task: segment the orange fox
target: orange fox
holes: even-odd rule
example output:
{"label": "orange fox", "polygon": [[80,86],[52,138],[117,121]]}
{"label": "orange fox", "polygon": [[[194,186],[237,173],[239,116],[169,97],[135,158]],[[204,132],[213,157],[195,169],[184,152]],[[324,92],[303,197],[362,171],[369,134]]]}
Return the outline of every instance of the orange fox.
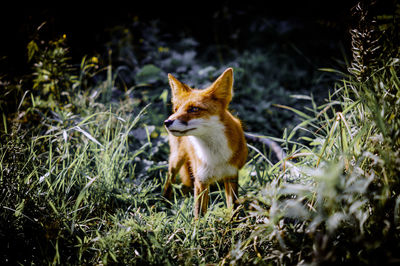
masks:
{"label": "orange fox", "polygon": [[172,191],[171,184],[175,182],[176,175],[179,173],[182,182],[185,186],[194,187],[195,206],[194,213],[196,219],[207,211],[209,198],[209,185],[218,181],[224,181],[227,207],[235,207],[238,194],[238,172],[246,162],[248,151],[241,122],[228,111],[228,106],[232,98],[233,74],[232,68],[228,68],[213,84],[204,90],[194,89],[179,81],[168,73],[169,82],[172,92],[173,113],[164,123],[169,135],[170,150],[168,179],[164,188],[164,196],[170,198]]}

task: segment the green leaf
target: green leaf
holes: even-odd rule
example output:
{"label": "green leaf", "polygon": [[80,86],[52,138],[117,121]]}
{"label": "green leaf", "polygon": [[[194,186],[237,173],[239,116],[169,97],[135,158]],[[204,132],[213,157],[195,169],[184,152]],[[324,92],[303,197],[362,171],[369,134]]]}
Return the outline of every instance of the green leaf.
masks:
{"label": "green leaf", "polygon": [[304,117],[302,118],[310,120],[313,118],[303,112],[300,111],[296,109],[289,106],[287,106],[279,104],[273,104],[273,106],[280,108],[289,110],[295,113],[301,117]]}
{"label": "green leaf", "polygon": [[143,66],[136,75],[136,82],[139,83],[153,83],[161,79],[160,75],[162,71],[161,70],[161,69],[157,67],[152,64],[146,64],[148,65]]}
{"label": "green leaf", "polygon": [[159,97],[163,102],[165,104],[167,104],[168,98],[168,90],[166,89],[165,88]]}
{"label": "green leaf", "polygon": [[35,41],[33,41],[33,40],[29,42],[27,46],[28,52],[28,62],[31,61],[31,60],[35,54],[39,49]]}

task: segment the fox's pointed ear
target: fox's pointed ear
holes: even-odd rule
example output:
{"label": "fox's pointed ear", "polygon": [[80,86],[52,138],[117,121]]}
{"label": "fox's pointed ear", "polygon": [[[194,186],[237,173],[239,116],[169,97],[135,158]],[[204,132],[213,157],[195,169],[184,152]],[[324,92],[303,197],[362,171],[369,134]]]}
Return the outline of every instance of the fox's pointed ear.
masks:
{"label": "fox's pointed ear", "polygon": [[190,88],[185,84],[176,79],[172,74],[168,74],[169,83],[171,88],[173,98],[178,97],[184,93],[190,92]]}
{"label": "fox's pointed ear", "polygon": [[228,105],[232,98],[233,78],[233,69],[231,68],[227,68],[217,79],[208,89],[209,92],[211,96],[223,102],[227,105]]}

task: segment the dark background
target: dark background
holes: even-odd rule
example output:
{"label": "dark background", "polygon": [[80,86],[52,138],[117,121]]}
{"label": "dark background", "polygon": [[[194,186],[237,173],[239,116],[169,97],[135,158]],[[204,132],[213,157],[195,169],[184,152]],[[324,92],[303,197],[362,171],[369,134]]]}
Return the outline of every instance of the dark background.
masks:
{"label": "dark background", "polygon": [[[168,32],[172,37],[180,35],[192,36],[199,42],[200,46],[206,46],[217,41],[238,48],[251,46],[247,41],[250,37],[249,25],[256,20],[273,19],[280,21],[285,21],[289,25],[301,25],[301,29],[289,37],[292,41],[317,40],[331,41],[333,46],[342,41],[344,47],[349,46],[348,29],[352,22],[350,8],[355,5],[356,1],[216,1],[212,2],[206,1],[192,3],[188,1],[180,4],[172,4],[168,2],[147,1],[133,2],[127,4],[106,2],[92,7],[84,7],[74,4],[63,3],[56,7],[30,7],[15,6],[2,8],[0,19],[0,73],[10,78],[29,72],[26,49],[27,44],[37,33],[37,29],[43,22],[47,22],[40,32],[40,39],[51,40],[66,34],[71,57],[73,62],[79,62],[84,55],[99,54],[104,54],[104,44],[109,38],[109,29],[117,26],[131,23],[135,17],[142,21],[149,21],[158,20],[161,31]],[[310,46],[309,50],[317,56],[330,57],[326,53],[326,49]],[[265,42],[275,41],[265,36]],[[341,56],[337,53],[331,56]],[[232,40],[234,33],[236,37]]]}

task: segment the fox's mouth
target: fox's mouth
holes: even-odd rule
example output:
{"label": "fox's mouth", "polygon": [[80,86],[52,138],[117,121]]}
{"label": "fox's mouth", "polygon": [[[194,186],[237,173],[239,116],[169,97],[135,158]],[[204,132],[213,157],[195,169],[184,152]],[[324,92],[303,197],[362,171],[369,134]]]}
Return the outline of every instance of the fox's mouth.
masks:
{"label": "fox's mouth", "polygon": [[197,128],[189,128],[191,129],[183,130],[173,130],[169,129],[170,132],[176,133],[185,134],[190,131],[195,129]]}

